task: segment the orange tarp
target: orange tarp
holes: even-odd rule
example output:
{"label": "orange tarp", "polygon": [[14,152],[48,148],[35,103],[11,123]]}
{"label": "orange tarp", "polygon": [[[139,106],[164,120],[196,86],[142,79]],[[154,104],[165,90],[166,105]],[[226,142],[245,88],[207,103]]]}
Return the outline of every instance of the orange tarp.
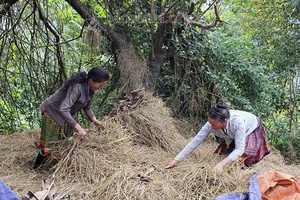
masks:
{"label": "orange tarp", "polygon": [[275,171],[267,171],[260,174],[258,174],[257,178],[259,185],[261,193],[262,200],[300,200],[300,186],[298,181],[293,176],[279,172]]}

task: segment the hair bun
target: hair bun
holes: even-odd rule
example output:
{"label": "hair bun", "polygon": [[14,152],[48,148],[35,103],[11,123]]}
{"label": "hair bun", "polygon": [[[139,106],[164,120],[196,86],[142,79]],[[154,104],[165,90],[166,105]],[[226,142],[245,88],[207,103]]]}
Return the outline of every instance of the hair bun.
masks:
{"label": "hair bun", "polygon": [[229,108],[225,105],[221,104],[216,104],[216,108],[224,109],[228,109]]}

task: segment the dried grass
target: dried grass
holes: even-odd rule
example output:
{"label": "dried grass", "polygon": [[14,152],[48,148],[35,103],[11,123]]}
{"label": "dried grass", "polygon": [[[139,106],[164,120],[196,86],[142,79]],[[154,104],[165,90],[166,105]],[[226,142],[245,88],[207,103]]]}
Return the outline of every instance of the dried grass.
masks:
{"label": "dried grass", "polygon": [[[299,165],[285,165],[284,160],[276,149],[261,162],[246,170],[241,170],[235,161],[221,174],[216,174],[211,168],[224,157],[213,154],[216,143],[209,139],[200,147],[195,150],[186,160],[182,162],[174,169],[166,170],[162,167],[178,153],[189,140],[182,136],[181,130],[189,130],[180,123],[172,118],[169,111],[160,99],[147,94],[138,108],[121,113],[103,120],[105,129],[99,130],[92,126],[88,130],[89,134],[87,138],[79,144],[65,162],[61,162],[71,150],[74,140],[65,140],[54,153],[53,158],[61,161],[50,168],[36,171],[32,169],[33,163],[38,151],[34,144],[39,135],[39,130],[17,133],[7,136],[1,136],[0,145],[1,152],[0,159],[0,167],[1,179],[19,196],[24,195],[29,190],[34,192],[40,190],[41,180],[46,179],[52,179],[56,168],[61,167],[55,174],[54,181],[60,192],[72,185],[76,187],[70,194],[72,199],[93,199],[97,200],[114,199],[197,199],[210,200],[219,195],[231,192],[247,192],[250,177],[256,172],[267,170],[275,170],[290,174],[300,179]],[[140,176],[152,166],[157,167],[150,175],[151,179],[149,182],[141,181]]]}
{"label": "dried grass", "polygon": [[126,46],[126,48],[123,47],[118,53],[117,56],[118,63],[120,71],[120,75],[121,79],[125,85],[127,89],[127,93],[138,88],[144,87],[143,86],[143,81],[147,75],[148,74],[148,70],[147,63],[139,58],[135,52],[135,50],[133,46]]}

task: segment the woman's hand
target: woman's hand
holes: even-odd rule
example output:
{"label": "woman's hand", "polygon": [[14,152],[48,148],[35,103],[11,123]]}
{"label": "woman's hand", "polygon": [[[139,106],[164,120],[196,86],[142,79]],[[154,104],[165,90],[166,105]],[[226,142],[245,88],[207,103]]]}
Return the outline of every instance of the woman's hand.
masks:
{"label": "woman's hand", "polygon": [[173,160],[171,161],[163,168],[168,169],[175,167],[179,162],[180,161],[174,160]]}
{"label": "woman's hand", "polygon": [[233,161],[227,157],[215,165],[214,169],[215,171],[220,173],[221,172],[224,170],[225,166],[226,166],[231,162]]}
{"label": "woman's hand", "polygon": [[94,122],[93,120],[94,125],[98,127],[102,127],[103,126],[101,122],[99,120],[95,120]]}
{"label": "woman's hand", "polygon": [[219,173],[221,173],[224,169],[224,165],[220,162],[218,163],[214,166],[214,170]]}
{"label": "woman's hand", "polygon": [[94,117],[92,120],[95,126],[99,127],[103,127],[102,123]]}
{"label": "woman's hand", "polygon": [[87,132],[78,124],[76,124],[74,128],[77,130],[77,134],[75,134],[79,140],[80,140],[84,139],[87,134]]}

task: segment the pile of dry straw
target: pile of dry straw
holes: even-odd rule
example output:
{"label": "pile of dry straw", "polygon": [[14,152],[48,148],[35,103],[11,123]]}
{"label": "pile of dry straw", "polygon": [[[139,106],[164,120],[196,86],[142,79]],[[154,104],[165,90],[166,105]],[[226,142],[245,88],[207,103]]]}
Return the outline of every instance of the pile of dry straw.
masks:
{"label": "pile of dry straw", "polygon": [[143,100],[137,108],[121,112],[102,120],[105,129],[99,130],[92,126],[88,130],[88,137],[83,141],[67,156],[74,144],[73,140],[64,141],[53,157],[59,161],[54,166],[35,171],[31,168],[38,151],[34,144],[39,138],[39,130],[13,134],[8,136],[1,136],[0,143],[0,166],[1,179],[13,190],[16,195],[21,196],[30,191],[34,192],[41,190],[41,181],[45,179],[55,182],[58,192],[63,191],[70,187],[74,188],[69,194],[72,199],[93,199],[97,200],[128,199],[190,199],[197,199],[210,200],[219,195],[231,192],[247,192],[250,177],[256,172],[267,170],[275,170],[291,174],[299,180],[300,176],[299,166],[285,165],[283,159],[277,151],[273,150],[263,161],[248,169],[242,171],[236,163],[231,164],[222,174],[216,174],[211,168],[224,157],[213,153],[217,144],[211,140],[207,140],[202,146],[198,148],[184,161],[174,168],[168,170],[164,169],[164,165],[171,160],[184,146],[189,140],[183,133],[189,132],[189,127],[184,123],[173,119],[161,99],[146,94]]}

